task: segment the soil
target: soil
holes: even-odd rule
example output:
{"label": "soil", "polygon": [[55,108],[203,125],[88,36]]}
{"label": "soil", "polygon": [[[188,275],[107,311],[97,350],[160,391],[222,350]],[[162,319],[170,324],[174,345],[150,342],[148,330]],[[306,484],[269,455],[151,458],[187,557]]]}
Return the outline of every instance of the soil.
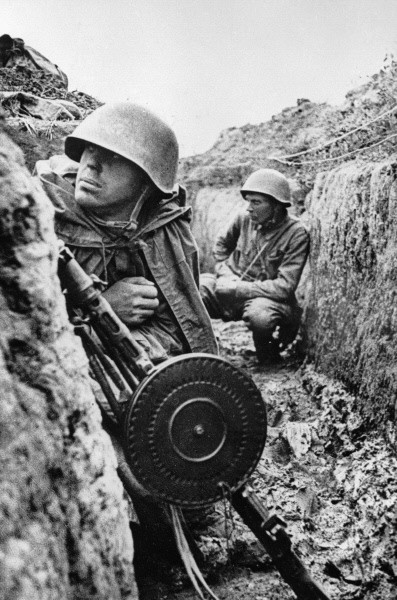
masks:
{"label": "soil", "polygon": [[[243,323],[225,323],[214,321],[222,355],[251,376],[261,391],[268,408],[268,437],[265,451],[249,483],[264,506],[284,519],[296,553],[308,568],[314,580],[321,585],[331,600],[391,600],[397,598],[397,458],[383,438],[367,429],[356,410],[355,399],[343,386],[317,373],[297,353],[298,344],[284,352],[282,363],[262,367],[257,364],[250,334]],[[213,592],[222,600],[290,600],[296,596],[283,581],[258,541],[228,504],[220,503],[204,514],[190,516],[191,530],[202,556],[200,567]],[[153,566],[138,574],[141,600],[192,600],[198,597],[183,569],[160,560]]]}

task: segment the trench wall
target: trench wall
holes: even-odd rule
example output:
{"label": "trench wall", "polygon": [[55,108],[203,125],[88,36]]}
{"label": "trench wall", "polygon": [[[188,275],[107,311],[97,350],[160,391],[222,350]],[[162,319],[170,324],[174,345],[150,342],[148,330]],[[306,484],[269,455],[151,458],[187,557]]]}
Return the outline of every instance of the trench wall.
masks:
{"label": "trench wall", "polygon": [[[298,298],[304,305],[303,334],[309,357],[321,371],[344,382],[357,396],[358,407],[366,419],[381,427],[388,427],[395,422],[397,386],[397,160],[395,156],[385,162],[365,164],[350,163],[317,176],[314,188],[306,200],[305,212],[300,216],[311,231],[311,256],[298,289]],[[202,271],[213,270],[212,248],[217,233],[238,209],[245,205],[239,192],[240,185],[211,186],[203,183],[188,187],[189,197],[193,210],[192,228],[200,249]],[[295,199],[291,212],[301,214],[300,197]]]}
{"label": "trench wall", "polygon": [[58,598],[108,600],[137,599],[132,565],[133,547],[129,527],[128,510],[121,483],[116,474],[116,459],[109,438],[102,430],[99,411],[94,401],[88,379],[87,359],[69,324],[57,274],[57,246],[53,228],[53,210],[49,201],[30,176],[23,164],[22,152],[0,131],[0,378],[1,382],[0,437],[0,596],[5,600],[42,600]]}
{"label": "trench wall", "polygon": [[220,231],[232,218],[240,209],[246,205],[239,191],[240,187],[235,186],[231,187],[219,188],[204,187],[198,190],[195,194],[191,194],[189,189],[189,199],[193,209],[192,231],[198,244],[200,252],[200,263],[201,271],[212,271],[214,266],[214,260],[212,254],[214,244],[217,236]]}
{"label": "trench wall", "polygon": [[394,428],[397,391],[397,162],[395,155],[390,161],[359,166],[353,163],[319,175],[307,203],[307,214],[311,229],[311,285],[307,292],[305,325],[309,354],[318,369],[331,376],[341,380],[357,393],[358,407],[367,420],[378,426]]}

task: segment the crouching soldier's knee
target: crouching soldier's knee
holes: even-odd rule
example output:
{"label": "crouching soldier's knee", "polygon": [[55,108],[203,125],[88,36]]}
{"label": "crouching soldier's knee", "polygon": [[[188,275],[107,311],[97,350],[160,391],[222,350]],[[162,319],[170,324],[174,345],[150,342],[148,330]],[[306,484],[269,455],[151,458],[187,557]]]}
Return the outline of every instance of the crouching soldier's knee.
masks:
{"label": "crouching soldier's knee", "polygon": [[281,324],[282,320],[286,317],[286,309],[278,303],[272,300],[265,298],[255,298],[246,302],[244,307],[243,318],[250,330],[257,335],[260,335],[264,337],[270,337],[277,326]]}

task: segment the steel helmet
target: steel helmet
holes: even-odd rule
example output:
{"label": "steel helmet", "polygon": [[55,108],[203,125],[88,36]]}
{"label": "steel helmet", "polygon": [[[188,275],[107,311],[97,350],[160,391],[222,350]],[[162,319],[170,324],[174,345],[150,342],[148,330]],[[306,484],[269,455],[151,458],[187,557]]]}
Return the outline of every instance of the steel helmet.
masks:
{"label": "steel helmet", "polygon": [[289,182],[283,174],[273,169],[267,169],[263,168],[256,171],[250,175],[244,184],[241,189],[241,193],[244,198],[246,193],[259,193],[269,195],[285,206],[291,206],[291,194]]}
{"label": "steel helmet", "polygon": [[171,194],[173,189],[178,165],[178,144],[174,133],[169,126],[149,110],[145,108],[130,102],[117,102],[103,105],[94,111],[79,124],[72,134],[66,138],[65,147],[65,154],[73,160],[79,162],[87,142],[100,146],[120,155],[138,165],[150,178],[153,182],[163,193]]}

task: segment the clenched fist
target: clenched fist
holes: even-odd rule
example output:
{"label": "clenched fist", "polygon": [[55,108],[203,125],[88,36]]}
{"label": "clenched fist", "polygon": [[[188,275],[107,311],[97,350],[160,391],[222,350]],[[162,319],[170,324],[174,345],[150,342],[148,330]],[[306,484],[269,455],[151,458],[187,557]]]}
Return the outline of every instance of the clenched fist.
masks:
{"label": "clenched fist", "polygon": [[115,312],[124,323],[131,326],[143,324],[148,318],[152,316],[159,305],[158,294],[155,284],[143,277],[133,277],[125,278],[117,282],[107,289],[103,294]]}

